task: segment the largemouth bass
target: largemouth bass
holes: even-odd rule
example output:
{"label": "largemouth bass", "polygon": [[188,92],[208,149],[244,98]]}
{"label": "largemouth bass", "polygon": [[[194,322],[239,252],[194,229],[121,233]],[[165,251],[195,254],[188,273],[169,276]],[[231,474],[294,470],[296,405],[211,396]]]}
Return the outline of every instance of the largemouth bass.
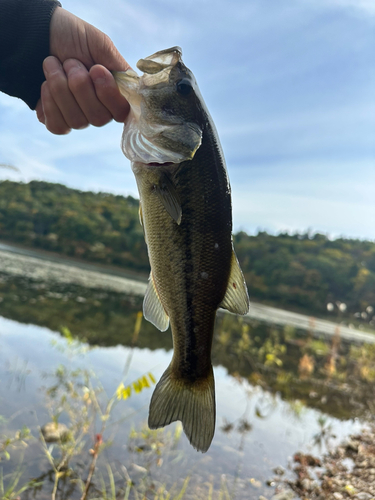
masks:
{"label": "largemouth bass", "polygon": [[215,427],[215,393],[213,371],[211,361],[211,350],[216,312],[220,306],[234,313],[245,314],[249,308],[249,300],[245,281],[232,245],[231,193],[223,153],[215,127],[202,98],[192,72],[183,64],[179,46],[156,53],[138,62],[137,67],[144,73],[140,77],[132,70],[114,73],[119,88],[130,104],[131,110],[124,127],[122,146],[124,154],[131,160],[140,196],[140,219],[143,226],[151,267],[151,272],[143,306],[144,316],[163,332],[171,325],[174,350],[172,361],[158,383],[151,399],[148,424],[151,429],[159,428],[178,420],[182,422],[184,431],[193,447],[202,452],[207,451],[213,438]]}

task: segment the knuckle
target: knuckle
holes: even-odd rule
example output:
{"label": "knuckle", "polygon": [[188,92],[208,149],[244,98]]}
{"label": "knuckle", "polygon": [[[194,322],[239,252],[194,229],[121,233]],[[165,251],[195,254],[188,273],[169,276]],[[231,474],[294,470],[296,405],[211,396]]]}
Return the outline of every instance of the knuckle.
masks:
{"label": "knuckle", "polygon": [[46,82],[46,84],[51,93],[59,92],[67,87],[67,81],[65,73],[61,70],[56,70],[52,72],[51,72],[47,75]]}
{"label": "knuckle", "polygon": [[90,121],[93,126],[97,127],[101,127],[105,125],[110,121],[111,121],[111,117],[109,116],[103,115],[105,116],[98,116],[92,117],[92,119]]}
{"label": "knuckle", "polygon": [[54,75],[50,77],[48,81],[48,85],[50,92],[52,95],[56,95],[62,92],[62,91],[66,89],[66,82],[65,78],[61,75],[54,74]]}
{"label": "knuckle", "polygon": [[69,126],[73,129],[77,130],[81,129],[86,128],[89,124],[87,120],[83,118],[73,118],[69,124]]}
{"label": "knuckle", "polygon": [[60,124],[48,124],[48,121],[46,125],[47,130],[52,133],[56,135],[64,135],[70,132],[70,128],[66,125]]}
{"label": "knuckle", "polygon": [[78,93],[85,89],[86,85],[87,87],[88,79],[86,73],[83,71],[76,71],[68,77],[68,84],[69,88],[73,94]]}
{"label": "knuckle", "polygon": [[110,50],[112,50],[112,48],[114,45],[111,39],[106,33],[102,33],[102,42],[103,46],[109,49]]}

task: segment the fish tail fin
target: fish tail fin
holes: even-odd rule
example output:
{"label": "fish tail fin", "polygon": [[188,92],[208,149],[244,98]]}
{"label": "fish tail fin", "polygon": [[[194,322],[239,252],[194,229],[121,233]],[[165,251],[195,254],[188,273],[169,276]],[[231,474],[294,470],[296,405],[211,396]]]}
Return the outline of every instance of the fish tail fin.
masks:
{"label": "fish tail fin", "polygon": [[183,429],[192,446],[199,451],[206,452],[209,448],[214,435],[216,414],[215,405],[215,390],[213,370],[211,365],[210,373],[207,378],[193,383],[187,382],[172,375],[171,364],[164,373],[157,385],[151,399],[148,423],[150,429],[156,429],[167,425],[178,420],[182,421]]}

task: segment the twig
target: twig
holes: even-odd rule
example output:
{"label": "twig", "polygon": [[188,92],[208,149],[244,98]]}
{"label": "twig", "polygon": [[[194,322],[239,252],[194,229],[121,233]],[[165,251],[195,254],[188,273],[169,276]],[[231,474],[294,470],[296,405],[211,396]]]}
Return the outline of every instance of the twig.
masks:
{"label": "twig", "polygon": [[98,458],[100,445],[102,444],[102,435],[97,433],[96,437],[96,441],[93,450],[91,450],[92,456],[92,460],[89,471],[85,486],[85,488],[80,500],[86,500],[89,488],[91,484],[91,480],[95,470],[97,459]]}

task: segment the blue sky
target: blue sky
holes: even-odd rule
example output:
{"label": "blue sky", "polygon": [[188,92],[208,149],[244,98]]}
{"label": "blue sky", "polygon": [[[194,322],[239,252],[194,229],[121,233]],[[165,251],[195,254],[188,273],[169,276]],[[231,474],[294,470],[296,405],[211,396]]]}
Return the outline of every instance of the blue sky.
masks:
{"label": "blue sky", "polygon": [[[134,68],[138,59],[173,45],[181,45],[185,64],[194,72],[205,100],[217,126],[225,154],[232,186],[234,227],[254,234],[259,228],[270,232],[311,230],[327,233],[334,237],[341,235],[375,240],[375,0],[209,0],[189,0],[182,2],[167,0],[140,0],[136,3],[124,0],[107,0],[104,7],[102,0],[64,0],[63,7],[108,33],[126,59]],[[27,181],[37,179],[63,183],[74,188],[137,195],[136,185],[128,161],[120,151],[121,124],[112,123],[100,129],[92,127],[59,138],[48,133],[23,102],[0,93],[0,163],[9,163],[19,168],[19,173],[1,169],[0,177]]]}

